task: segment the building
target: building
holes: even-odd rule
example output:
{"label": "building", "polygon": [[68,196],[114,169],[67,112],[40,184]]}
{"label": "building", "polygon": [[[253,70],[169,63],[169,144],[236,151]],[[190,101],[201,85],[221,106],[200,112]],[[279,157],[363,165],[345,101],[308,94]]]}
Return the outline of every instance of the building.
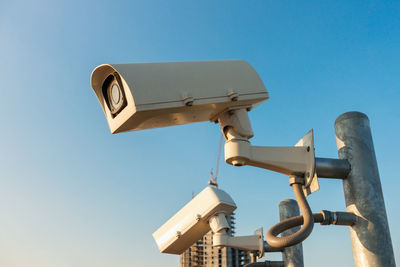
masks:
{"label": "building", "polygon": [[[242,267],[246,264],[250,262],[250,256],[248,252],[242,250],[231,248],[224,248],[220,249],[212,247],[212,241],[213,233],[210,231],[183,253],[180,256],[180,267]],[[231,227],[230,232],[233,236],[235,232],[235,219],[234,213],[227,219]]]}

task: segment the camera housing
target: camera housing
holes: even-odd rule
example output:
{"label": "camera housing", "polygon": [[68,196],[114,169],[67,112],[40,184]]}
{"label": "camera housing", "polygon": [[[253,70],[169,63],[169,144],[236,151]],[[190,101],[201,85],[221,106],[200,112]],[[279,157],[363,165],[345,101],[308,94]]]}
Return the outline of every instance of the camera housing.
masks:
{"label": "camera housing", "polygon": [[213,187],[207,187],[202,191],[188,203],[179,211],[157,230],[152,234],[155,240],[159,249],[162,253],[179,254],[183,253],[185,250],[198,240],[202,238],[211,228],[209,221],[214,215],[219,215],[223,214],[227,216],[231,214],[236,209],[236,205],[232,198],[224,191]]}
{"label": "camera housing", "polygon": [[161,127],[213,120],[214,121],[217,115],[230,109],[243,107],[249,110],[269,98],[266,88],[255,70],[246,62],[242,60],[178,62],[154,63],[106,64],[95,67],[91,77],[91,85],[103,109],[111,132],[115,133]]}

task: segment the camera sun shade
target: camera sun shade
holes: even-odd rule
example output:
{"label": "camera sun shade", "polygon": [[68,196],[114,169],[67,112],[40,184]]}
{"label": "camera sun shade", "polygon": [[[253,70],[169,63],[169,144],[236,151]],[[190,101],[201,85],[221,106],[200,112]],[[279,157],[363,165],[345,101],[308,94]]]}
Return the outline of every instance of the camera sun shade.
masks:
{"label": "camera sun shade", "polygon": [[211,61],[189,62],[113,64],[104,64],[95,68],[91,77],[91,84],[102,107],[108,122],[111,132],[115,133],[191,123],[211,120],[218,114],[231,108],[242,107],[250,109],[269,98],[265,86],[254,69],[247,62],[240,60],[229,60],[227,61]]}

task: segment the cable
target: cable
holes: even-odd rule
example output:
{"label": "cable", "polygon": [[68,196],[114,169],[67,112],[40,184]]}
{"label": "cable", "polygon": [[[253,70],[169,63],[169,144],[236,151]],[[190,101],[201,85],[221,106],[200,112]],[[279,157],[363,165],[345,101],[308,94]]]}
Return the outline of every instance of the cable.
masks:
{"label": "cable", "polygon": [[[330,224],[338,225],[351,226],[357,223],[358,217],[354,213],[346,212],[334,212],[323,210],[318,213],[313,213],[312,215],[314,223],[319,223],[322,225],[332,225]],[[302,216],[296,216],[283,220],[272,227],[269,231],[275,233],[279,232],[277,235],[285,231],[298,226],[302,225],[304,221]],[[272,246],[270,239],[266,236],[267,242],[270,246],[265,248],[265,251],[272,252],[276,251],[276,247]],[[295,245],[303,241],[307,236],[301,240],[297,239],[295,240],[291,240],[288,246]],[[285,248],[283,247],[277,247],[279,248]],[[294,236],[292,235],[287,237]]]}
{"label": "cable", "polygon": [[276,224],[270,228],[266,235],[266,240],[269,245],[276,248],[283,248],[292,246],[297,244],[305,240],[311,233],[313,229],[314,224],[314,220],[312,212],[303,192],[302,188],[302,184],[298,183],[293,183],[292,187],[301,212],[303,216],[297,216],[302,218],[301,219],[303,226],[299,231],[288,236],[282,237],[278,237],[279,234],[289,229],[299,225],[297,220],[292,220],[293,218],[286,219]]}

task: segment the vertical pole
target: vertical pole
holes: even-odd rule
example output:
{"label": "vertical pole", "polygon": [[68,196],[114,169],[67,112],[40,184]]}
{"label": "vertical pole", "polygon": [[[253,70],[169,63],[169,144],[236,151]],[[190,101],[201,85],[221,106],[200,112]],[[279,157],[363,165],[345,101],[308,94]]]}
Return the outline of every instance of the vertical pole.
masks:
{"label": "vertical pole", "polygon": [[354,226],[350,227],[350,233],[352,245],[354,262],[355,267],[383,267],[395,266],[394,254],[389,229],[381,185],[375,154],[371,133],[369,119],[365,114],[358,112],[350,112],[340,115],[335,122],[335,129],[339,158],[348,160],[351,166],[351,170],[347,178],[343,180],[343,184],[347,211],[352,212],[361,217]]}
{"label": "vertical pole", "polygon": [[[291,247],[285,248],[282,255],[283,255],[284,267],[304,267],[303,258],[303,253],[302,242],[296,245]],[[280,220],[282,220],[300,215],[299,209],[298,205],[296,201],[292,199],[287,199],[280,202],[279,204]],[[281,236],[287,236],[296,232],[300,229],[300,226],[289,229],[281,234]]]}

